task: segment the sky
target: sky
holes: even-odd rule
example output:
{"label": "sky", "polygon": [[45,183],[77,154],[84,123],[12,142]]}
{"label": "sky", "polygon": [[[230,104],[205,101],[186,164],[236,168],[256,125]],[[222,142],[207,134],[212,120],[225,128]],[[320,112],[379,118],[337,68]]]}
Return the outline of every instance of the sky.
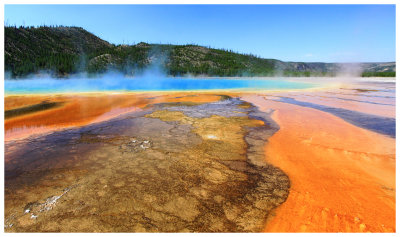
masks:
{"label": "sky", "polygon": [[187,44],[192,43],[204,46],[228,49],[242,53],[250,53],[265,58],[271,58],[287,61],[320,62],[384,62],[395,61],[396,36],[395,31],[395,5],[5,5],[4,20],[6,25],[28,26],[51,25],[79,26],[107,41],[114,44],[133,44],[141,42],[156,43]]}

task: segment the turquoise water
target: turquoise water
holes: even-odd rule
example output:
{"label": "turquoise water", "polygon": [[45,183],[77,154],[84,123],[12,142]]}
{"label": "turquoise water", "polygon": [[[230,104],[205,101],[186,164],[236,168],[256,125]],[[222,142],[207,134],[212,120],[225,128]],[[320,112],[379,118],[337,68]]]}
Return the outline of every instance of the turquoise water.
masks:
{"label": "turquoise water", "polygon": [[111,77],[96,79],[81,78],[59,79],[53,79],[49,78],[41,79],[31,79],[5,80],[5,94],[24,94],[47,93],[82,92],[126,91],[181,91],[204,90],[212,90],[216,89],[227,90],[231,89],[254,90],[268,90],[291,89],[302,89],[316,87],[316,84],[288,81],[281,79],[264,79],[250,78],[240,79],[214,78],[210,79],[200,78],[178,78],[158,77],[136,78]]}

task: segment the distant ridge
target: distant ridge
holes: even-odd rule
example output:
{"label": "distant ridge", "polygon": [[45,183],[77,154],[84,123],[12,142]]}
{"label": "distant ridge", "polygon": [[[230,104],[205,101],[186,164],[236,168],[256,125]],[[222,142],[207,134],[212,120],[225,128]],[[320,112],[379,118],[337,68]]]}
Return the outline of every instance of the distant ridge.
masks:
{"label": "distant ridge", "polygon": [[341,73],[355,74],[365,76],[395,76],[395,62],[354,64],[350,63],[324,63],[286,62],[274,59],[265,59],[249,54],[241,54],[228,50],[215,49],[196,45],[178,45],[141,43],[134,45],[113,45],[80,27],[49,26],[41,27],[5,27],[5,70],[10,73],[13,78],[22,77],[43,71],[51,72],[60,77],[65,77],[71,74],[83,72],[94,73],[103,73],[109,70],[114,70],[129,75],[135,75],[141,73],[150,66],[156,66],[164,73],[171,76],[183,76],[187,75],[200,76],[307,76],[335,76]]}

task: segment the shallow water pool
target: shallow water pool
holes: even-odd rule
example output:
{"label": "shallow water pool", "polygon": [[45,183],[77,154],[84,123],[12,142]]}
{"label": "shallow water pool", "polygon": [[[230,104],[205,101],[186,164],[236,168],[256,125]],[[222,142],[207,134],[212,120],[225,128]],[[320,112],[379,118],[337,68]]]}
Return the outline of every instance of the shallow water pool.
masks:
{"label": "shallow water pool", "polygon": [[316,87],[318,85],[311,83],[297,82],[280,79],[268,79],[254,78],[238,79],[216,78],[179,78],[157,77],[135,78],[124,78],[123,77],[103,77],[99,79],[75,78],[65,79],[53,79],[49,78],[41,79],[29,79],[5,80],[5,94],[17,94],[52,93],[77,92],[120,91],[184,91],[207,90],[228,90],[232,89],[245,90],[271,90],[294,89],[303,89]]}

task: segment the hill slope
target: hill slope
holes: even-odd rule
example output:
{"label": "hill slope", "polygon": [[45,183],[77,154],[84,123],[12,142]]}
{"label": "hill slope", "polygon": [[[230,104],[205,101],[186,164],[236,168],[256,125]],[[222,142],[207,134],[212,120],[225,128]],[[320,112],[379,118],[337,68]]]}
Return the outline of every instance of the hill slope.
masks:
{"label": "hill slope", "polygon": [[[5,70],[11,72],[12,77],[21,77],[44,70],[53,72],[58,76],[66,76],[70,74],[80,72],[101,73],[111,69],[127,74],[132,75],[140,73],[151,65],[158,65],[166,74],[174,76],[189,74],[196,75],[219,76],[272,76],[276,75],[293,76],[333,76],[343,68],[343,64],[325,63],[285,62],[273,59],[264,59],[248,54],[241,54],[226,50],[216,49],[194,45],[173,45],[140,43],[135,45],[114,45],[107,42],[79,27],[5,27]],[[364,72],[364,76],[374,76],[378,75],[393,76],[395,71],[395,63],[365,63],[358,64],[359,70]]]}

